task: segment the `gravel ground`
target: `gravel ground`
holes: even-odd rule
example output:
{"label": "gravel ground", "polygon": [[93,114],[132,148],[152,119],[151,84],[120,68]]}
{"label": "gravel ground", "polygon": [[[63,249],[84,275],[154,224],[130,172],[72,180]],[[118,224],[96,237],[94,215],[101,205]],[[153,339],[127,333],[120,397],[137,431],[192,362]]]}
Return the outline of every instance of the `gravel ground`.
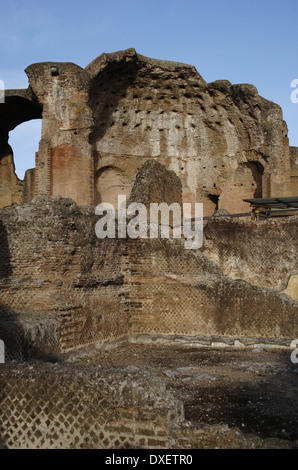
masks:
{"label": "gravel ground", "polygon": [[191,428],[204,430],[204,438],[197,439],[197,444],[206,447],[241,447],[298,448],[298,408],[297,403],[298,365],[291,362],[291,350],[258,348],[254,349],[216,349],[204,348],[200,349],[169,346],[159,346],[135,344],[126,344],[108,351],[101,351],[90,349],[81,354],[68,357],[67,361],[89,365],[121,367],[133,366],[146,370],[165,379],[169,387],[184,404],[185,418]]}

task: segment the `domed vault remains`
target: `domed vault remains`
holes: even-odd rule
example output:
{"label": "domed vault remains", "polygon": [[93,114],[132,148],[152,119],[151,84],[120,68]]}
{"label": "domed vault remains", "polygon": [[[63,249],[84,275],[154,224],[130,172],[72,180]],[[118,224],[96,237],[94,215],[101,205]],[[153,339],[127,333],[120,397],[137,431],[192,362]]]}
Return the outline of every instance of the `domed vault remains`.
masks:
{"label": "domed vault remains", "polygon": [[[124,51],[101,55],[84,69],[73,63],[44,62],[31,65],[25,70],[30,83],[27,90],[7,90],[4,104],[0,104],[0,208],[15,203],[30,202],[34,196],[58,195],[74,199],[78,205],[95,205],[101,202],[114,202],[118,194],[129,196],[139,168],[149,159],[156,159],[181,179],[183,190],[183,202],[204,202],[204,215],[212,215],[216,209],[226,208],[230,213],[247,211],[247,203],[243,202],[244,198],[297,195],[297,148],[289,147],[286,124],[279,106],[261,97],[254,86],[249,84],[233,85],[225,79],[207,83],[192,65],[147,58],[129,49]],[[13,153],[8,143],[9,132],[22,122],[42,117],[42,133],[36,157],[36,168],[27,171],[24,181],[19,180],[14,172]]]}

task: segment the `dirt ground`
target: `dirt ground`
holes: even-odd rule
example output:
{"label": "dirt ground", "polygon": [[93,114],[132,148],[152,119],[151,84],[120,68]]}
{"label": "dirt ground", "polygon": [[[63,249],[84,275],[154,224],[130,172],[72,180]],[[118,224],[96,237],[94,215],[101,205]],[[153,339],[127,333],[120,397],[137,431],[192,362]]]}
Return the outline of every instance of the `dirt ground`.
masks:
{"label": "dirt ground", "polygon": [[263,348],[248,349],[220,348],[216,349],[204,348],[199,349],[170,346],[160,346],[136,344],[126,344],[109,351],[87,350],[84,354],[70,357],[66,360],[71,362],[102,366],[125,367],[129,366],[143,369],[162,377],[167,381],[168,386],[184,404],[185,418],[191,428],[205,430],[201,436],[197,438],[195,446],[228,448],[232,447],[287,448],[298,448],[298,365],[291,361],[291,350]]}

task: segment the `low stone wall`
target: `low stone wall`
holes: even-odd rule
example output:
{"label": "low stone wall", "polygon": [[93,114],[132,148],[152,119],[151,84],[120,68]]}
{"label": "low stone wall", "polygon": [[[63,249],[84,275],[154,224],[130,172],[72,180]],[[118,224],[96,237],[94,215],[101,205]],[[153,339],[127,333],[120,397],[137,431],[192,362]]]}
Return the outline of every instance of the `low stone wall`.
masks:
{"label": "low stone wall", "polygon": [[0,449],[79,449],[168,448],[172,446],[174,428],[183,420],[183,405],[166,388],[163,380],[135,367],[129,367],[122,369],[78,366],[66,364],[33,363],[35,364],[0,365],[1,417]]}
{"label": "low stone wall", "polygon": [[210,343],[224,341],[229,344],[247,339],[253,342],[270,342],[290,345],[291,340],[298,334],[298,304],[286,295],[281,295],[273,290],[250,285],[246,282],[233,280],[223,275],[216,265],[198,251],[185,250],[182,243],[166,242],[162,240],[129,243],[130,266],[131,272],[129,301],[130,299],[131,324],[130,333],[136,335],[167,335],[172,337],[187,336],[189,342],[204,338]]}
{"label": "low stone wall", "polygon": [[296,395],[297,387],[297,366],[290,363],[290,352],[265,348],[239,350],[149,346],[130,344],[105,352],[90,348],[84,351],[69,354],[64,361],[57,363],[34,361],[24,364],[10,363],[0,364],[0,448],[5,449],[213,449],[298,448]]}

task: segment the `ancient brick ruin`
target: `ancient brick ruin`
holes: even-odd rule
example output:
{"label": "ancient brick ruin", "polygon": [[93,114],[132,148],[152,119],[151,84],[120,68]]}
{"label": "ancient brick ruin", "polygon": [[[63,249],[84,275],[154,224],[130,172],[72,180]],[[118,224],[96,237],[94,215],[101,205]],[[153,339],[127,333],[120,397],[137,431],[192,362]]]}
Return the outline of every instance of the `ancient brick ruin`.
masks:
{"label": "ancient brick ruin", "polygon": [[[0,335],[5,344],[7,360],[16,360],[0,372],[3,419],[0,447],[77,447],[103,448],[129,446],[156,448],[184,445],[186,437],[202,430],[185,425],[182,402],[166,388],[164,378],[135,369],[86,369],[63,361],[67,354],[84,352],[90,346],[102,351],[129,344],[176,345],[197,348],[254,348],[265,345],[271,348],[289,348],[292,340],[298,337],[298,303],[287,288],[297,274],[297,216],[257,221],[232,218],[228,215],[249,211],[245,198],[279,196],[297,196],[297,148],[290,147],[281,108],[261,97],[253,85],[233,85],[227,81],[205,82],[193,66],[146,58],[129,49],[111,54],[102,54],[84,69],[72,63],[45,62],[29,66],[26,70],[29,80],[28,90],[6,90],[5,103],[0,105]],[[204,204],[204,216],[211,216],[204,228],[203,246],[196,250],[186,250],[182,239],[98,239],[94,230],[98,217],[93,209],[102,201],[116,205],[118,195],[125,195],[128,201],[145,203],[200,202]],[[9,134],[18,124],[31,119],[42,119],[42,133],[36,157],[36,167],[27,171],[23,182],[16,176]],[[18,406],[20,402],[27,404],[21,420]],[[40,360],[30,370],[26,360]],[[61,365],[44,363],[49,360],[61,361]]]}
{"label": "ancient brick ruin", "polygon": [[[204,346],[220,344],[232,345],[254,345],[262,342],[287,347],[298,333],[297,302],[280,292],[285,289],[290,276],[297,274],[297,259],[295,245],[297,238],[297,215],[280,220],[272,219],[260,224],[253,221],[231,221],[221,217],[213,217],[205,227],[203,247],[199,250],[185,249],[183,239],[164,238],[152,239],[109,238],[97,239],[95,229],[98,219],[92,206],[79,206],[71,199],[58,196],[40,196],[30,203],[0,210],[0,334],[13,358],[26,358],[57,354],[93,345],[99,347],[121,341],[146,342],[152,340],[163,343],[179,342]],[[151,173],[141,168],[130,197],[142,195],[144,203],[150,201],[150,188],[154,199],[179,200],[179,178],[156,162]]]}
{"label": "ancient brick ruin", "polygon": [[[261,227],[250,221],[214,217],[206,226],[203,246],[200,251],[186,252],[181,240],[97,240],[94,230],[95,221],[94,206],[101,202],[117,203],[118,195],[124,195],[132,202],[167,202],[203,202],[205,217],[223,208],[230,213],[248,211],[247,197],[297,195],[297,149],[289,146],[286,126],[279,106],[260,97],[252,85],[233,85],[225,80],[207,84],[193,66],[143,57],[131,49],[110,54],[102,54],[84,69],[72,63],[37,63],[26,68],[30,86],[25,90],[6,90],[5,102],[0,107],[1,140],[0,205],[7,207],[1,211],[0,324],[3,337],[18,351],[16,341],[22,344],[19,354],[30,355],[26,348],[41,352],[61,352],[79,347],[127,338],[139,338],[143,335],[183,336],[212,343],[217,341],[260,340],[287,342],[295,334],[297,304],[279,293],[286,290],[289,279],[297,274],[295,243],[297,236],[297,217],[267,223]],[[42,117],[42,133],[36,158],[36,168],[27,171],[23,182],[15,174],[12,150],[8,143],[9,132],[22,122]]]}
{"label": "ancient brick ruin", "polygon": [[[80,205],[91,205],[100,202],[114,202],[118,194],[129,195],[138,170],[146,160],[154,158],[178,175],[182,183],[184,201],[204,202],[205,215],[211,215],[217,209],[226,209],[230,212],[246,212],[247,206],[243,198],[297,195],[297,149],[289,147],[286,124],[279,106],[261,97],[254,86],[246,84],[234,85],[224,79],[207,84],[193,66],[148,58],[136,53],[134,48],[110,54],[102,54],[84,69],[75,64],[46,62],[31,65],[25,70],[29,80],[28,90],[6,90],[5,103],[0,106],[0,185],[0,207],[30,201],[34,196],[55,195],[73,199]],[[14,171],[12,150],[8,144],[8,133],[22,122],[42,117],[42,134],[37,153],[35,170],[29,170],[23,182],[17,178]]]}

